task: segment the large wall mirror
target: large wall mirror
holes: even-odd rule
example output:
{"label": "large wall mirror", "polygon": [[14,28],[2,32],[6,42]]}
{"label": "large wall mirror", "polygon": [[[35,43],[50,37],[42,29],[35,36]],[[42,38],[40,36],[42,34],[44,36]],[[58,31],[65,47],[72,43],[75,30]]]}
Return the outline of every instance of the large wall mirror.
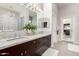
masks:
{"label": "large wall mirror", "polygon": [[18,30],[18,26],[19,18],[19,14],[15,12],[5,9],[7,10],[5,10],[1,8],[0,9],[0,31],[13,31]]}
{"label": "large wall mirror", "polygon": [[[3,39],[3,38],[10,38],[10,39],[13,39],[15,37],[16,38],[16,37],[20,37],[26,34],[24,32],[22,32],[24,29],[23,28],[25,24],[28,23],[29,20],[32,24],[37,25],[37,13],[35,13],[34,11],[28,10],[29,11],[25,10],[25,12],[24,13],[22,13],[23,11],[21,13],[19,13],[15,11],[5,8],[0,7],[0,39]],[[29,13],[26,13],[26,11]],[[22,13],[22,16],[21,16],[21,13]],[[26,9],[26,8],[25,8]],[[26,21],[26,22],[25,22]]]}
{"label": "large wall mirror", "polygon": [[18,13],[4,8],[0,8],[0,42],[2,38],[3,39],[9,38],[12,39],[15,37],[15,32],[19,30],[20,30],[19,26],[21,23],[19,22],[22,22],[19,17],[19,14]]}

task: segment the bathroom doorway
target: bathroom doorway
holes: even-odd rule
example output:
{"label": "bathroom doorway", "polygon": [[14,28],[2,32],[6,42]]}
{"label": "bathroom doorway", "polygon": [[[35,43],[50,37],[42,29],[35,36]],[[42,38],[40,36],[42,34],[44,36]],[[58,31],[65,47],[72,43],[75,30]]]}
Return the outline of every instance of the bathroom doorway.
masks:
{"label": "bathroom doorway", "polygon": [[72,18],[68,18],[70,17],[66,18],[63,18],[62,20],[62,24],[61,35],[62,33],[61,38],[62,36],[61,40],[65,41],[72,42],[72,38],[71,40],[72,34]]}

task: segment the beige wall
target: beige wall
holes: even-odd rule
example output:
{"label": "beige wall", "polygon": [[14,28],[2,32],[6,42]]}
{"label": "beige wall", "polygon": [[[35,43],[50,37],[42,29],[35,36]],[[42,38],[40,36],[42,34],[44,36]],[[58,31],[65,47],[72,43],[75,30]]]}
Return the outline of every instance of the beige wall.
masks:
{"label": "beige wall", "polygon": [[56,4],[52,4],[52,25],[51,23],[52,27],[52,43],[53,41],[52,46],[53,44],[53,43],[58,41],[58,37],[56,32],[58,27],[57,28],[57,23],[58,19],[57,21],[58,17],[58,10]]}
{"label": "beige wall", "polygon": [[[79,35],[78,27],[79,29],[78,24],[79,26],[77,19],[78,21],[79,17],[79,4],[77,3],[71,3],[73,4],[69,4],[68,6],[62,8],[61,7],[59,11],[60,17],[60,18],[64,18],[71,17],[73,25],[72,23],[73,27],[72,25],[72,39],[71,37],[72,40],[77,42],[78,44],[79,40],[77,39],[79,39],[77,35]],[[61,22],[62,24],[62,19]],[[76,22],[77,21],[77,24]]]}
{"label": "beige wall", "polygon": [[64,7],[59,10],[61,16],[70,16],[79,15],[79,4],[77,3],[72,3],[68,5],[69,6]]}

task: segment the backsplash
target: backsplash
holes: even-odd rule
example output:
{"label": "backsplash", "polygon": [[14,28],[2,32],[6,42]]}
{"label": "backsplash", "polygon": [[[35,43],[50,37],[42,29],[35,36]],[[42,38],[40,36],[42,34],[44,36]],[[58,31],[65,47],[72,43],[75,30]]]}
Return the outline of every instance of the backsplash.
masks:
{"label": "backsplash", "polygon": [[2,31],[4,32],[0,32],[0,40],[7,39],[15,39],[20,38],[26,36],[26,32],[24,31]]}

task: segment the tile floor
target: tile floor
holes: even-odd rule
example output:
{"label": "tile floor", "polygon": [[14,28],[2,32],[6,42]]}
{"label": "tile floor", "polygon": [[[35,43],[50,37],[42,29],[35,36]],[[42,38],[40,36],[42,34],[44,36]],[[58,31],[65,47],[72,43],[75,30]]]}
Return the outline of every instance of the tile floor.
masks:
{"label": "tile floor", "polygon": [[58,50],[50,48],[48,48],[43,54],[42,56],[57,56],[59,52]]}
{"label": "tile floor", "polygon": [[[79,52],[73,51],[74,50],[69,50],[69,44],[74,44],[69,42],[63,41],[61,41],[56,43],[55,42],[54,47],[48,49],[42,56],[79,56]],[[79,46],[79,45],[78,44],[78,46]],[[71,47],[72,47],[72,46],[71,45]]]}
{"label": "tile floor", "polygon": [[53,48],[59,51],[58,56],[79,56],[79,52],[72,51],[68,49],[68,44],[73,44],[73,43],[62,41],[59,42],[54,45],[55,46],[51,48],[53,49]]}

